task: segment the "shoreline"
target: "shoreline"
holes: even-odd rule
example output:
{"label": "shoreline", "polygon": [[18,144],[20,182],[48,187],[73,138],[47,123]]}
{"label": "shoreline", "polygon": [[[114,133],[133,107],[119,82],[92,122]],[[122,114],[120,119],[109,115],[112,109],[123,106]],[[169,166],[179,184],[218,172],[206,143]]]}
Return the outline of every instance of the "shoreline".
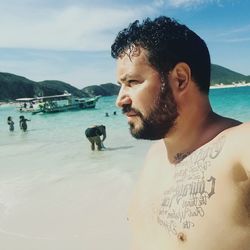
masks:
{"label": "shoreline", "polygon": [[230,88],[245,87],[250,86],[250,83],[241,83],[229,84],[225,84],[221,83],[221,84],[210,85],[210,89],[216,89],[221,88],[219,89],[224,88]]}

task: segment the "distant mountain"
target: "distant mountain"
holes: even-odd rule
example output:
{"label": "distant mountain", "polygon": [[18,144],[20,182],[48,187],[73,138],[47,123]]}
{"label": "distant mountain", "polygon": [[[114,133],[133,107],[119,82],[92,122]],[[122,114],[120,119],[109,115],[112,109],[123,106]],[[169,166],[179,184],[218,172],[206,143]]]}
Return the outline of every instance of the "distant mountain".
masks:
{"label": "distant mountain", "polygon": [[81,90],[88,94],[92,96],[101,95],[103,96],[107,96],[118,95],[120,88],[120,86],[116,84],[110,83],[105,83],[107,84],[96,85],[92,85],[84,88]]}
{"label": "distant mountain", "polygon": [[218,65],[212,64],[211,71],[211,85],[217,84],[219,83],[230,84],[233,82],[239,82],[243,81],[250,82],[250,76],[247,76],[231,70],[224,67]]}
{"label": "distant mountain", "polygon": [[23,77],[14,75],[9,73],[0,73],[0,100],[4,101],[8,100],[12,100],[21,97],[33,97],[35,92],[35,82],[29,80]]}
{"label": "distant mountain", "polygon": [[[40,82],[36,82],[28,79],[24,77],[8,73],[0,73],[0,101],[12,101],[18,98],[40,96],[50,95],[63,94],[65,90],[75,96],[80,97],[85,97],[99,95],[106,96],[117,95],[121,86],[111,83],[102,84],[98,85],[94,85],[86,87],[81,90],[67,83],[60,81],[52,80],[48,80]],[[230,84],[233,82],[238,82],[243,81],[250,82],[250,77],[239,73],[218,65],[212,64],[211,71],[211,85],[217,84],[219,83]]]}
{"label": "distant mountain", "polygon": [[0,73],[0,101],[11,101],[19,98],[50,95],[63,94],[65,90],[77,97],[86,97],[90,95],[82,91],[77,88],[70,85],[70,84],[59,81],[51,81],[47,80],[47,81],[38,82],[32,81],[24,77],[8,73]]}

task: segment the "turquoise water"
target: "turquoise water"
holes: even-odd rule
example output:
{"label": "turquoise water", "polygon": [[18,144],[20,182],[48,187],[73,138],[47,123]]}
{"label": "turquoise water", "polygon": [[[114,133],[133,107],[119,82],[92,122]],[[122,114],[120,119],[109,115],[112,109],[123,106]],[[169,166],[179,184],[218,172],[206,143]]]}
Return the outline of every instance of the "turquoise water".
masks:
{"label": "turquoise water", "polygon": [[[126,119],[114,105],[115,97],[104,97],[99,100],[95,109],[53,114],[25,114],[26,118],[31,119],[28,123],[28,131],[24,134],[18,127],[19,114],[13,105],[0,106],[0,236],[1,248],[15,250],[30,249],[43,250],[84,249],[99,250],[107,249],[114,250],[118,249],[123,250],[128,249],[129,241],[129,232],[126,220],[128,203],[131,192],[150,142],[135,140],[130,136]],[[210,96],[213,109],[220,114],[244,121],[250,120],[250,86],[241,88],[211,89]],[[95,124],[105,124],[107,129],[106,151],[99,152],[90,150],[90,145],[84,135],[84,129]],[[13,133],[9,132],[6,120],[8,116],[12,116],[15,123],[15,129]],[[105,118],[106,111],[110,116]],[[115,110],[117,115],[112,115]]]}
{"label": "turquoise water", "polygon": [[231,88],[211,89],[210,92],[210,98],[212,106],[214,111],[224,116],[226,116],[234,118],[239,120],[243,122],[248,121],[250,120],[250,87],[239,87],[237,88]]}
{"label": "turquoise water", "polygon": [[[8,162],[5,162],[4,169],[8,164],[10,169],[14,165],[9,163],[13,161],[12,155],[21,152],[16,158],[20,157],[23,162],[34,162],[39,160],[39,164],[43,163],[45,168],[50,166],[54,169],[58,167],[61,170],[67,163],[71,165],[77,164],[86,171],[93,171],[97,170],[99,172],[108,168],[116,168],[117,164],[124,164],[120,171],[130,171],[130,163],[121,160],[126,158],[128,153],[132,156],[137,156],[138,152],[134,148],[142,143],[130,137],[126,119],[114,105],[116,97],[104,97],[99,100],[95,109],[91,109],[78,111],[57,113],[53,114],[39,114],[33,115],[26,112],[25,117],[31,120],[28,124],[28,131],[24,133],[20,131],[18,122],[20,113],[16,111],[15,106],[6,106],[0,107],[0,131],[1,139],[0,146],[5,146],[7,153],[3,158],[6,159],[8,154],[10,155]],[[91,152],[90,145],[84,134],[86,128],[96,124],[105,124],[107,132],[107,138],[104,144],[107,149],[105,152]],[[15,129],[14,133],[8,131],[8,127],[6,120],[8,116],[12,116],[15,123]],[[147,142],[140,145],[140,151],[146,150],[149,143]],[[30,164],[26,163],[23,167],[31,168]],[[107,111],[109,113],[109,117],[104,116]],[[118,115],[112,115],[115,110]],[[49,166],[45,163],[50,160]],[[108,167],[105,159],[109,162]]]}
{"label": "turquoise water", "polygon": [[[116,137],[119,129],[127,129],[126,119],[121,115],[120,111],[114,104],[116,96],[111,97],[104,97],[100,99],[95,109],[84,110],[80,111],[68,112],[52,114],[36,114],[38,115],[24,114],[27,118],[33,120],[28,124],[29,130],[33,132],[28,134],[31,140],[32,136],[40,140],[47,139],[56,140],[63,140],[68,136],[74,140],[74,133],[81,135],[86,127],[95,124],[105,124],[110,131],[109,135],[115,134]],[[249,99],[250,91],[250,87],[241,87],[237,88],[210,89],[210,98],[214,111],[215,111],[221,114],[245,121],[250,118],[250,97]],[[10,135],[7,133],[8,129],[6,122],[7,116],[11,115],[15,122],[16,133],[19,130],[18,123],[20,113],[15,111],[15,107],[3,105],[5,106],[0,106],[0,127],[1,143],[16,143],[19,139],[14,136],[14,139],[8,140]],[[110,116],[105,118],[105,112],[108,112]],[[112,111],[116,111],[118,115],[114,116]],[[70,131],[71,137],[66,133]],[[61,133],[59,138],[57,132]]]}

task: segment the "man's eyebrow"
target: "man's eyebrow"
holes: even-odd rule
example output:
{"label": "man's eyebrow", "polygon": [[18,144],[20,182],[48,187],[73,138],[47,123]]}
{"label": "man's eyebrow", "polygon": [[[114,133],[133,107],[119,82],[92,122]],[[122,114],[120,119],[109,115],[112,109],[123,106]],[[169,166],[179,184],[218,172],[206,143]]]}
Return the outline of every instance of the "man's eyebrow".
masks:
{"label": "man's eyebrow", "polygon": [[134,78],[138,76],[133,75],[128,73],[129,74],[126,74],[121,78],[120,79],[121,82],[125,82],[126,81],[130,78]]}
{"label": "man's eyebrow", "polygon": [[121,79],[116,82],[120,85],[122,85],[122,82],[126,82],[129,76],[129,74],[124,75],[122,78],[119,78]]}
{"label": "man's eyebrow", "polygon": [[120,77],[120,81],[125,82],[123,81],[127,81],[127,79],[131,76],[129,74],[125,74],[121,79]]}

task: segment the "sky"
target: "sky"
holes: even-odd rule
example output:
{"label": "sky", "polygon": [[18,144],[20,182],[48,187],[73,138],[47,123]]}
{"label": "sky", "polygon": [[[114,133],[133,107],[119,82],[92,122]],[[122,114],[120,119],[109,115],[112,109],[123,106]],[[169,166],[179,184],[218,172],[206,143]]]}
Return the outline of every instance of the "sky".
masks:
{"label": "sky", "polygon": [[66,82],[80,89],[86,86],[111,82],[116,83],[116,63],[110,54],[110,47],[118,32],[135,20],[142,20],[147,17],[154,18],[160,15],[165,15],[174,18],[181,23],[185,24],[203,38],[206,42],[210,51],[212,63],[217,64],[246,75],[250,75],[250,1],[246,0],[135,0],[120,1],[116,0],[23,0],[0,0],[0,72],[7,72],[22,76],[34,81],[53,80],[58,80]]}

